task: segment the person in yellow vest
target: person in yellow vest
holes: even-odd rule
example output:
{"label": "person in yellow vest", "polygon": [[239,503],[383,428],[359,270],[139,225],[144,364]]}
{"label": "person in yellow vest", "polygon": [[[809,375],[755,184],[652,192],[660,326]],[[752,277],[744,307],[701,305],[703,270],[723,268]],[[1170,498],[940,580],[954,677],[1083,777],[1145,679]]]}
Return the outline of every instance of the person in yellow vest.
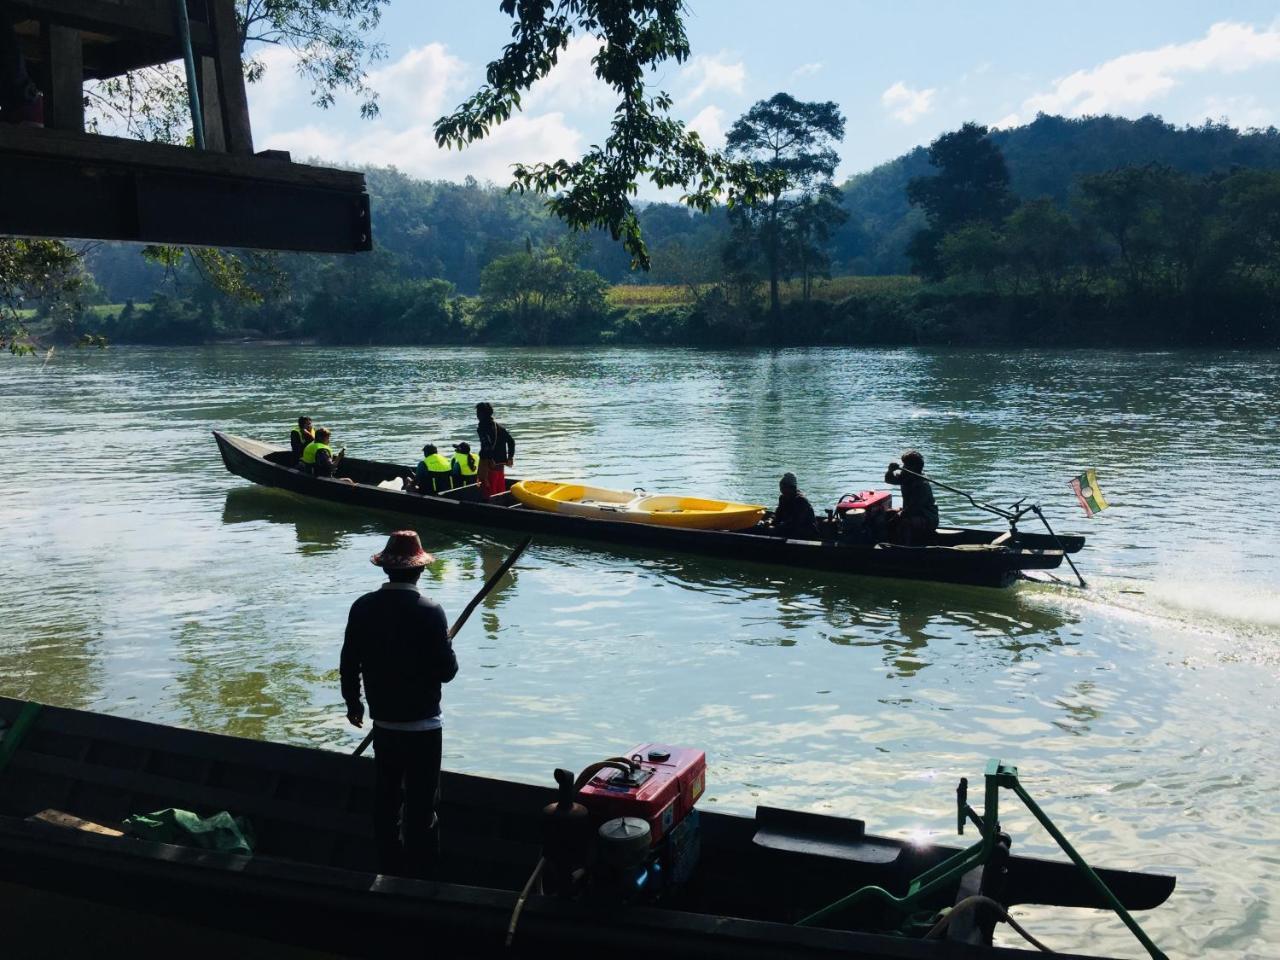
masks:
{"label": "person in yellow vest", "polygon": [[452,462],[438,452],[438,448],[433,444],[426,444],[423,448],[423,458],[417,466],[415,480],[417,492],[428,494],[439,495],[451,489],[454,485],[454,467]]}
{"label": "person in yellow vest", "polygon": [[345,448],[335,455],[328,443],[332,433],[326,428],[322,427],[315,430],[315,439],[304,448],[301,457],[301,466],[304,471],[311,473],[315,476],[333,478],[340,465],[345,452]]}
{"label": "person in yellow vest", "polygon": [[291,466],[300,462],[302,454],[308,444],[315,440],[315,436],[311,418],[306,416],[300,416],[296,426],[291,430],[290,441],[292,456]]}
{"label": "person in yellow vest", "polygon": [[476,483],[480,464],[479,460],[471,451],[469,443],[463,442],[454,446],[455,453],[451,457],[456,486],[468,486]]}

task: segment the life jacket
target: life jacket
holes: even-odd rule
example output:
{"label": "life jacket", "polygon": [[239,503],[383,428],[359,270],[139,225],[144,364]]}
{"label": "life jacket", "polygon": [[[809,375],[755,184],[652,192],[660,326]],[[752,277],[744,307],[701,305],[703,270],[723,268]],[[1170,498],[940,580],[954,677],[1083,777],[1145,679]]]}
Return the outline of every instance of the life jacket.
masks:
{"label": "life jacket", "polygon": [[439,492],[450,489],[452,485],[452,469],[450,461],[438,453],[434,453],[421,459],[421,466],[428,473],[432,486],[432,492]]}
{"label": "life jacket", "polygon": [[465,479],[475,477],[478,473],[479,461],[475,454],[471,454],[455,452],[452,457],[452,463],[458,465],[461,475]]}
{"label": "life jacket", "polygon": [[332,457],[332,450],[328,445],[317,441],[312,441],[306,446],[301,455],[301,462],[314,468],[319,450],[327,451]]}
{"label": "life jacket", "polygon": [[296,436],[301,447],[305,448],[306,445],[314,441],[314,431],[304,435],[299,428],[295,426],[291,430],[291,436]]}

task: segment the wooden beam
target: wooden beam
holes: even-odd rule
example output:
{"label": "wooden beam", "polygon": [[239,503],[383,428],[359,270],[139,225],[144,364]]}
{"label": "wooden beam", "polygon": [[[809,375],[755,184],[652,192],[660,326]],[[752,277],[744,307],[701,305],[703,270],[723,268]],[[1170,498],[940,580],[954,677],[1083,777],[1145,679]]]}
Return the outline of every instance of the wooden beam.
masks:
{"label": "wooden beam", "polygon": [[234,0],[207,0],[207,7],[215,50],[214,60],[216,64],[218,96],[221,106],[226,151],[231,154],[252,155],[254,151],[241,54],[239,31],[236,18]]}
{"label": "wooden beam", "polygon": [[48,128],[81,133],[84,129],[83,46],[79,30],[57,24],[48,24],[44,39],[48,85],[45,91],[45,123]]}
{"label": "wooden beam", "polygon": [[211,57],[200,57],[198,65],[199,89],[204,125],[205,146],[207,151],[221,153],[227,152],[224,118],[218,88],[216,63]]}

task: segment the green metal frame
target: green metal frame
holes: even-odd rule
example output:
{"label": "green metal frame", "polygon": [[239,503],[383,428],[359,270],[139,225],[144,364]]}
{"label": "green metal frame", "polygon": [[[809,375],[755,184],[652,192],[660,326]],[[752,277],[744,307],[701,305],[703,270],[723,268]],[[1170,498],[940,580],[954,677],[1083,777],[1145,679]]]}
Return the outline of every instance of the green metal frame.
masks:
{"label": "green metal frame", "polygon": [[827,917],[871,900],[877,900],[892,908],[905,919],[918,908],[924,899],[941,888],[955,883],[973,867],[989,863],[999,840],[999,789],[1011,789],[1086,877],[1093,887],[1132,932],[1154,960],[1167,960],[1105,883],[1073,847],[1021,785],[1016,767],[994,759],[988,761],[984,774],[985,785],[983,814],[979,816],[967,802],[968,781],[962,778],[957,789],[957,831],[963,836],[966,822],[972,822],[978,830],[981,838],[978,842],[941,862],[912,880],[905,895],[901,898],[878,886],[863,887],[798,921],[799,926],[815,925]]}

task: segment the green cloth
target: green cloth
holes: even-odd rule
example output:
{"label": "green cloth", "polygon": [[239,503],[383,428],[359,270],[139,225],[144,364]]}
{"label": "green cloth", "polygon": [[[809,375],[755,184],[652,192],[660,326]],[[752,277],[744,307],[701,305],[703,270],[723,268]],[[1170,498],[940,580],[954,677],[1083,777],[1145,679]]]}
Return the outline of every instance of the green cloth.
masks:
{"label": "green cloth", "polygon": [[255,836],[251,825],[247,819],[222,811],[204,819],[189,811],[169,808],[147,814],[136,814],[125,820],[123,825],[130,834],[144,840],[183,845],[229,853],[252,854]]}

